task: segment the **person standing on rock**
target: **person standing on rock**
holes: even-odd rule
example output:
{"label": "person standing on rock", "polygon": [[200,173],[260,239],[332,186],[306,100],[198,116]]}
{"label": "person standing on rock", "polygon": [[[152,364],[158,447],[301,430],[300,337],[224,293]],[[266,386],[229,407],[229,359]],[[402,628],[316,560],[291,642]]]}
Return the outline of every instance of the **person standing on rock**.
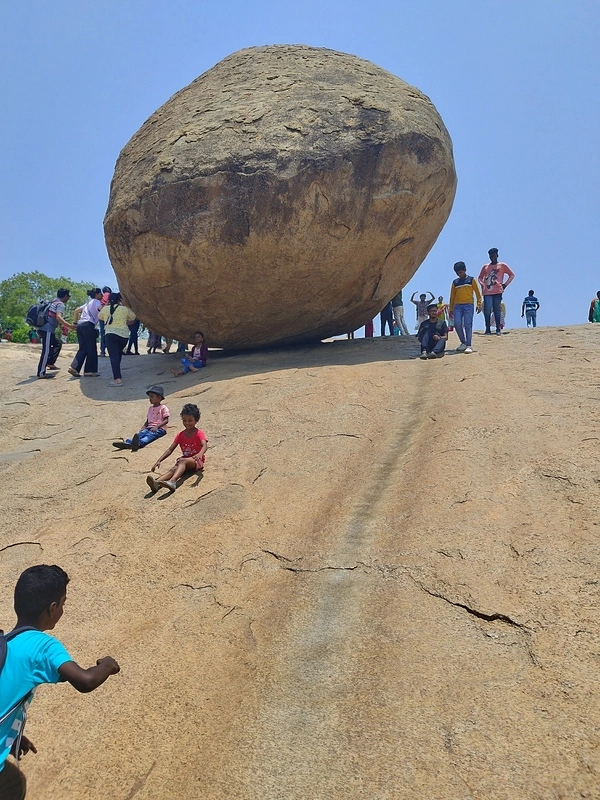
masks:
{"label": "person standing on rock", "polygon": [[596,323],[600,322],[600,291],[598,291],[596,297],[592,299],[589,310],[588,317],[588,321],[591,323]]}
{"label": "person standing on rock", "polygon": [[[485,335],[491,335],[491,315],[493,310],[496,326],[496,334],[501,336],[501,306],[503,293],[513,280],[515,276],[512,270],[503,262],[498,262],[498,248],[492,248],[487,252],[491,261],[483,266],[479,275],[478,280],[482,288],[483,300],[483,309],[485,321]],[[503,282],[505,276],[509,277],[507,281]]]}
{"label": "person standing on rock", "polygon": [[528,295],[524,300],[522,304],[522,310],[521,317],[526,316],[526,321],[527,327],[536,327],[537,310],[539,309],[540,305],[539,301],[534,295],[534,290],[529,290]]}
{"label": "person standing on rock", "polygon": [[97,334],[98,315],[102,307],[101,299],[102,295],[100,288],[94,288],[87,293],[91,300],[74,311],[74,320],[77,324],[76,329],[79,348],[68,370],[69,374],[75,377],[80,377],[81,368],[84,368],[84,377],[99,376],[98,369]]}
{"label": "person standing on rock", "polygon": [[457,276],[452,283],[450,292],[449,305],[449,316],[454,322],[454,328],[460,340],[460,345],[456,348],[457,352],[472,353],[472,334],[474,310],[474,296],[476,300],[476,309],[478,314],[481,310],[482,299],[478,283],[475,278],[467,275],[466,264],[461,261],[455,263],[453,268]]}
{"label": "person standing on rock", "polygon": [[381,329],[380,334],[383,338],[385,335],[385,328],[387,323],[389,331],[389,335],[393,335],[393,315],[392,304],[390,300],[386,305],[380,313],[380,327]]}
{"label": "person standing on rock", "polygon": [[[121,671],[118,663],[109,656],[98,659],[95,666],[84,669],[77,664],[58,640],[45,632],[53,630],[63,615],[69,578],[65,571],[56,565],[38,565],[27,568],[20,576],[14,589],[14,608],[17,618],[15,628],[3,637],[4,663],[0,671],[0,799],[5,800],[23,800],[26,795],[26,778],[16,763],[22,755],[37,752],[35,745],[23,734],[28,709],[37,686],[67,681],[80,693],[88,693],[98,688],[111,676]],[[57,736],[61,727],[53,721],[54,732]]]}
{"label": "person standing on rock", "polygon": [[134,312],[122,304],[120,292],[111,293],[109,304],[100,311],[99,317],[105,324],[105,330],[106,346],[109,354],[113,376],[113,380],[109,382],[108,386],[122,386],[121,370],[120,366],[123,351],[129,340],[129,326],[136,318]]}
{"label": "person standing on rock", "polygon": [[435,298],[432,292],[428,292],[431,298],[427,299],[425,292],[419,295],[419,301],[415,300],[416,290],[412,295],[410,301],[415,305],[416,311],[416,318],[417,322],[416,329],[418,330],[420,326],[423,322],[428,320],[428,306]]}
{"label": "person standing on rock", "polygon": [[[100,357],[106,357],[105,327],[105,324],[103,320],[99,320],[100,342]],[[102,289],[102,294],[101,303],[102,307],[106,306],[108,303],[113,290],[108,286],[104,286]]]}
{"label": "person standing on rock", "polygon": [[76,326],[71,324],[64,319],[65,305],[71,296],[67,288],[60,288],[55,299],[50,304],[46,312],[46,321],[39,330],[42,341],[42,350],[37,370],[37,377],[41,379],[53,377],[47,374],[46,370],[57,370],[56,361],[63,345],[55,336],[55,332],[59,325],[63,328],[74,330]]}
{"label": "person standing on rock", "polygon": [[399,331],[399,335],[410,335],[404,318],[404,310],[402,294],[402,290],[400,290],[396,296],[392,300],[392,308],[395,321]]}

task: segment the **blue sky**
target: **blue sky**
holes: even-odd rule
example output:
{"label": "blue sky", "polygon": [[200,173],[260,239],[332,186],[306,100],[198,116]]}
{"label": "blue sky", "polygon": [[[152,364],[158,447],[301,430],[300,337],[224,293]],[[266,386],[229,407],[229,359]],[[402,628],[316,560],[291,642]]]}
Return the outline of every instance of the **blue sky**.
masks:
{"label": "blue sky", "polygon": [[506,294],[509,327],[520,325],[520,301],[532,287],[541,301],[539,324],[559,325],[585,322],[590,299],[600,287],[594,244],[599,215],[598,189],[600,104],[598,100],[600,4],[597,0],[376,0],[364,4],[346,0],[309,0],[293,5],[273,0],[202,2],[187,0],[25,0],[19,3],[0,0],[0,22],[3,44],[0,54],[2,182],[0,224],[0,279],[31,269],[99,284],[115,282],[104,244],[102,225],[114,165],[121,148],[148,117],[173,94],[224,57],[246,46],[296,42],[343,51],[368,59],[419,88],[433,100],[453,139],[459,185],[453,211],[435,246],[404,292],[407,297],[414,289],[448,295],[454,261],[463,260],[476,276],[493,245],[518,276]]}

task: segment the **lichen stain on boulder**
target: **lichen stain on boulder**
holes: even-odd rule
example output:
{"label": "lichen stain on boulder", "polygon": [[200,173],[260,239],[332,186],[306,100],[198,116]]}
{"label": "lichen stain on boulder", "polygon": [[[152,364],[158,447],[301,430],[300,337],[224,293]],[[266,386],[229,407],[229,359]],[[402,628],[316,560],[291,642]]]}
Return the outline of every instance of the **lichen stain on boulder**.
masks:
{"label": "lichen stain on boulder", "polygon": [[327,337],[360,327],[408,282],[433,245],[450,212],[457,184],[450,138],[432,102],[412,86],[375,65],[351,55],[297,44],[247,48],[226,58],[175,95],[148,119],[122,151],[116,164],[104,226],[108,252],[124,296],[148,328],[184,341],[200,327],[211,345],[233,349]]}

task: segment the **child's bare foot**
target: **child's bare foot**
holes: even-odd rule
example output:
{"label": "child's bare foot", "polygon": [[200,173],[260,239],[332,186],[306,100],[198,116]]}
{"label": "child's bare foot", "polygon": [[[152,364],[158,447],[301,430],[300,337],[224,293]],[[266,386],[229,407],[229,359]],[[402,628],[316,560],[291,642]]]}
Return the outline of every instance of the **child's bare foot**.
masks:
{"label": "child's bare foot", "polygon": [[190,371],[195,373],[196,371],[197,373],[198,369],[190,365],[189,370],[190,368]]}
{"label": "child's bare foot", "polygon": [[173,368],[170,368],[170,371],[174,377],[177,377],[181,374]]}

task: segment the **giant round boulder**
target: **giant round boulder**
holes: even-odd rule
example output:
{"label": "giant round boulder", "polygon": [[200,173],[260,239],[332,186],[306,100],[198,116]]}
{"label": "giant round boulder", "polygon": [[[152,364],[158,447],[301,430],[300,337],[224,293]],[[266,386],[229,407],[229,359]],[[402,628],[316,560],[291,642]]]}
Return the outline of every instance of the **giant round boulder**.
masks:
{"label": "giant round boulder", "polygon": [[425,95],[389,72],[352,55],[298,44],[246,48],[224,59],[171,98],[148,119],[121,152],[115,169],[104,226],[108,252],[126,301],[150,329],[188,342],[194,330],[202,329],[210,346],[235,349],[321,338],[356,329],[372,318],[407,283],[432,247],[450,212],[457,184],[450,137],[435,107]]}

